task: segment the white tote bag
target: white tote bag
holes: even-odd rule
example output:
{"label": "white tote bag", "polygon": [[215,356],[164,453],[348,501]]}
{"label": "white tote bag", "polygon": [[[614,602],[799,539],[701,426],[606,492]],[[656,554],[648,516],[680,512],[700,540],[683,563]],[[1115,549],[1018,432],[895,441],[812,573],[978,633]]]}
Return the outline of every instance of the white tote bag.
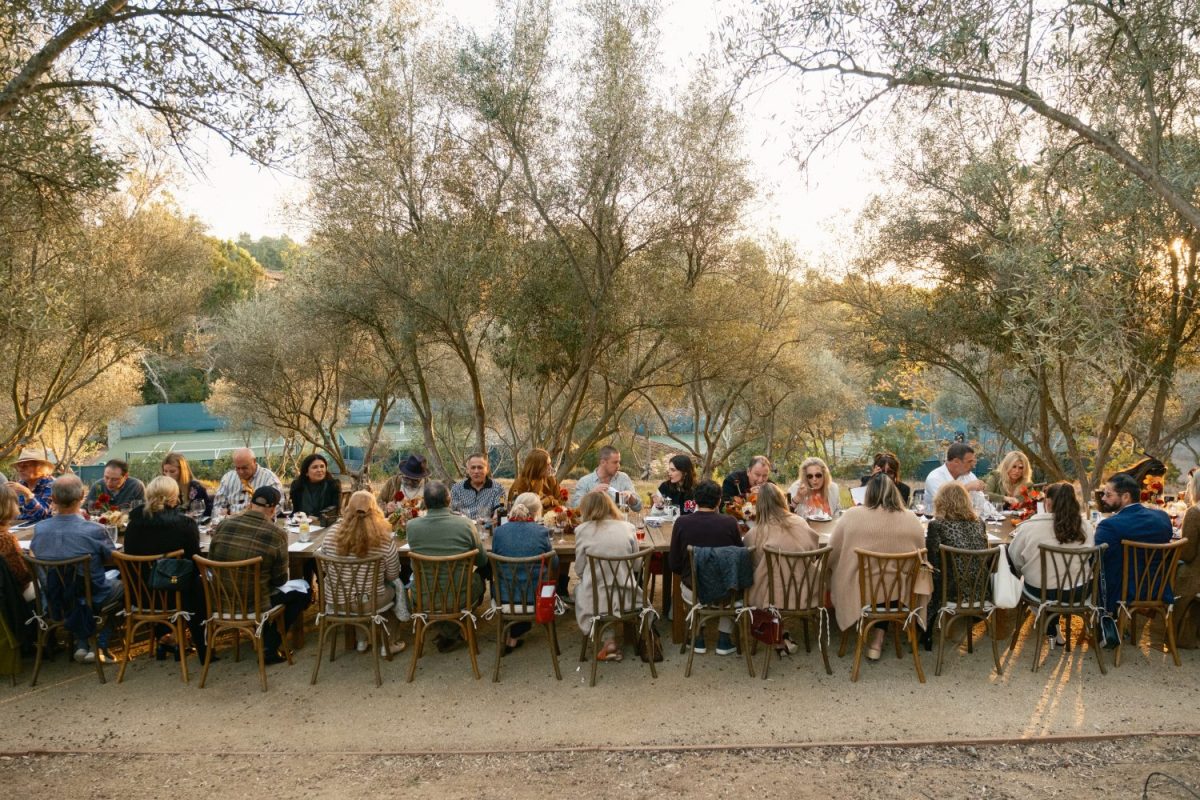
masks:
{"label": "white tote bag", "polygon": [[1012,609],[1018,605],[1024,588],[1024,579],[1012,573],[1004,545],[999,545],[1000,552],[995,573],[991,576],[993,603],[995,607],[1003,609]]}

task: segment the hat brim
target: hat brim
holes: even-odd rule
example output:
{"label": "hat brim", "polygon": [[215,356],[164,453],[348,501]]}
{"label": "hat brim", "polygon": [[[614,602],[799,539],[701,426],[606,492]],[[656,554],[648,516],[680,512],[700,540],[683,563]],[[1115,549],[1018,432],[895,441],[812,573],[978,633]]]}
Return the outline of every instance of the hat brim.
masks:
{"label": "hat brim", "polygon": [[422,480],[428,476],[428,472],[421,474],[417,474],[409,473],[402,470],[398,471],[398,473],[402,478],[406,478],[412,480]]}

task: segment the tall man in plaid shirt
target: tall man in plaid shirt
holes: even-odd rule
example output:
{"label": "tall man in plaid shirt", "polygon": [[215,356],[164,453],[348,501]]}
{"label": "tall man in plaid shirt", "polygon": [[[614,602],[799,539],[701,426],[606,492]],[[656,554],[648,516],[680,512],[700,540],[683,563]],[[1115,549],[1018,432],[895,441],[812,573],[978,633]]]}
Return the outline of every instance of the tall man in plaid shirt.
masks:
{"label": "tall man in plaid shirt", "polygon": [[[272,522],[282,494],[273,486],[262,486],[255,490],[247,508],[243,513],[226,519],[214,530],[209,548],[209,558],[216,561],[238,561],[261,556],[263,560],[260,569],[261,593],[267,608],[280,604],[284,606],[285,629],[289,629],[311,603],[311,593],[292,591],[284,593],[277,589],[288,581],[288,542],[286,533]],[[286,660],[278,651],[282,642],[276,625],[268,625],[262,630],[266,664],[275,664]]]}

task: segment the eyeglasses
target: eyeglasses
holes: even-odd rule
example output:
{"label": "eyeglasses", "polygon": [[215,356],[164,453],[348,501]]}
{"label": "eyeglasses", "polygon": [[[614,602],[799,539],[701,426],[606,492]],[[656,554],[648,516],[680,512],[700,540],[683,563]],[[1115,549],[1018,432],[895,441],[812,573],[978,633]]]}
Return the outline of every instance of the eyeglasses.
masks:
{"label": "eyeglasses", "polygon": [[811,474],[806,474],[806,478],[810,480],[815,479],[819,479],[823,477],[823,473],[809,473]]}

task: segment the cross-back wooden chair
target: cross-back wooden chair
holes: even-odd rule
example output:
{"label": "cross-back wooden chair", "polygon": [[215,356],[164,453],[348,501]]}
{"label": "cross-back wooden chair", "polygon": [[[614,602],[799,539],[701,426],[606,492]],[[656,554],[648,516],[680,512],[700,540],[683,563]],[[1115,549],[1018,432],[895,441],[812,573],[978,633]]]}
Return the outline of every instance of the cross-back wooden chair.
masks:
{"label": "cross-back wooden chair", "polygon": [[[684,645],[687,649],[688,657],[684,677],[690,677],[695,652],[694,641],[710,620],[728,617],[735,621],[735,627],[738,637],[738,646],[745,659],[750,677],[755,675],[750,644],[750,617],[745,589],[730,591],[714,603],[704,603],[700,601],[701,587],[695,564],[696,548],[690,545],[687,549],[693,585],[692,600],[688,608],[687,615],[691,621],[688,638]],[[749,561],[751,553],[743,548],[736,548],[742,551],[739,555]]]}
{"label": "cross-back wooden chair", "polygon": [[1153,544],[1123,541],[1122,583],[1117,608],[1118,647],[1114,656],[1114,665],[1120,666],[1127,628],[1134,628],[1134,618],[1139,614],[1149,618],[1161,612],[1164,619],[1166,644],[1176,666],[1182,666],[1176,645],[1173,613],[1174,599],[1168,604],[1166,597],[1168,593],[1173,594],[1176,573],[1179,563],[1178,552],[1187,544],[1183,539],[1169,543]]}
{"label": "cross-back wooden chair", "polygon": [[249,635],[254,644],[257,656],[262,690],[267,691],[265,653],[262,636],[264,627],[269,624],[276,624],[289,665],[295,663],[285,629],[283,604],[268,606],[269,598],[262,597],[261,574],[262,556],[231,562],[213,561],[197,555],[193,557],[205,595],[207,613],[206,622],[206,652],[199,687],[204,688],[217,638],[224,633],[233,633],[235,640],[243,633]]}
{"label": "cross-back wooden chair", "polygon": [[[806,652],[811,652],[808,625],[810,621],[817,622],[818,645],[827,674],[832,674],[828,653],[830,619],[824,601],[828,588],[828,558],[832,548],[828,545],[812,551],[788,551],[768,546],[761,548],[767,567],[768,600],[769,610],[778,615],[780,620],[793,619],[802,621]],[[766,680],[774,647],[766,646],[761,677]]]}
{"label": "cross-back wooden chair", "polygon": [[1026,610],[1033,613],[1034,652],[1032,671],[1039,671],[1047,626],[1052,615],[1060,615],[1060,630],[1070,648],[1070,616],[1082,616],[1092,639],[1092,646],[1102,673],[1106,674],[1100,641],[1100,620],[1103,610],[1100,594],[1100,579],[1103,555],[1108,545],[1086,548],[1070,548],[1040,544],[1039,555],[1043,582],[1065,588],[1057,589],[1040,587],[1036,596],[1026,588],[1015,611],[1014,626],[1010,648],[1016,646]]}
{"label": "cross-back wooden chair", "polygon": [[[905,632],[912,650],[915,669],[920,683],[925,682],[916,633],[917,617],[922,612],[916,603],[915,588],[918,574],[925,557],[924,549],[900,554],[880,553],[855,549],[859,567],[858,577],[861,605],[851,677],[852,683],[858,680],[863,650],[872,629],[877,625],[896,626],[895,647],[897,658],[903,657],[899,640],[899,631]],[[845,637],[839,655],[844,654]]]}
{"label": "cross-back wooden chair", "polygon": [[467,643],[474,677],[478,680],[482,677],[478,667],[475,619],[474,611],[481,598],[474,591],[474,560],[479,550],[473,549],[459,555],[439,557],[410,554],[413,577],[410,608],[414,622],[414,645],[407,681],[412,682],[415,677],[418,659],[422,656],[426,632],[430,625],[436,623],[452,623],[461,630]]}
{"label": "cross-back wooden chair", "polygon": [[[584,633],[579,660],[585,662],[591,644],[592,665],[589,685],[595,687],[598,664],[597,659],[605,630],[616,625],[636,624],[639,628],[638,636],[650,653],[653,609],[648,597],[649,572],[653,548],[643,548],[634,553],[621,556],[605,556],[587,553],[587,566],[591,582],[592,606],[595,612],[589,631]],[[657,678],[657,670],[652,656],[648,662],[652,677]]]}
{"label": "cross-back wooden chair", "polygon": [[[941,676],[946,642],[955,623],[965,619],[967,623],[967,653],[973,653],[973,627],[977,621],[982,620],[991,643],[995,667],[998,675],[1002,672],[997,639],[995,608],[991,600],[991,578],[995,571],[1001,552],[999,548],[963,549],[944,545],[940,548],[941,570],[940,604],[935,625],[940,633],[935,675]],[[949,592],[952,584],[955,591]]]}
{"label": "cross-back wooden chair", "polygon": [[318,615],[318,644],[310,685],[316,685],[326,640],[330,640],[329,661],[333,662],[336,658],[337,642],[335,631],[339,628],[354,628],[366,636],[372,655],[376,686],[381,686],[380,655],[381,644],[386,644],[387,661],[392,661],[391,638],[383,615],[393,609],[394,601],[378,604],[378,588],[382,585],[383,555],[376,555],[363,558],[330,556],[317,553],[315,557],[319,584],[322,588],[323,609]]}
{"label": "cross-back wooden chair", "polygon": [[92,616],[93,630],[88,640],[96,656],[95,665],[100,683],[106,683],[98,645],[98,632],[108,621],[109,617],[119,609],[121,600],[110,601],[98,609],[94,607],[91,574],[91,556],[87,555],[72,559],[58,561],[44,560],[25,554],[24,557],[34,578],[35,596],[34,602],[35,614],[27,623],[38,625],[38,640],[31,686],[36,686],[47,642],[60,631],[69,631],[68,618],[77,605],[87,609],[86,613]]}
{"label": "cross-back wooden chair", "polygon": [[183,556],[183,549],[157,555],[133,556],[118,552],[112,553],[124,586],[124,609],[125,621],[124,654],[117,678],[121,684],[131,657],[133,641],[138,630],[144,626],[151,625],[151,640],[155,639],[153,626],[160,624],[171,628],[179,648],[179,662],[182,681],[187,683],[189,679],[187,663],[186,630],[185,621],[189,615],[184,605],[183,597],[184,585],[171,590],[158,590],[151,588],[149,579],[155,563],[164,558],[176,559]]}
{"label": "cross-back wooden chair", "polygon": [[491,566],[491,580],[490,607],[484,616],[495,615],[497,619],[497,651],[492,682],[499,682],[502,653],[512,625],[522,622],[541,624],[546,630],[550,655],[556,680],[562,680],[558,656],[559,652],[556,625],[554,616],[548,623],[536,623],[536,597],[543,582],[553,593],[557,572],[551,568],[556,555],[552,551],[528,557],[505,557],[489,552],[488,556]]}

